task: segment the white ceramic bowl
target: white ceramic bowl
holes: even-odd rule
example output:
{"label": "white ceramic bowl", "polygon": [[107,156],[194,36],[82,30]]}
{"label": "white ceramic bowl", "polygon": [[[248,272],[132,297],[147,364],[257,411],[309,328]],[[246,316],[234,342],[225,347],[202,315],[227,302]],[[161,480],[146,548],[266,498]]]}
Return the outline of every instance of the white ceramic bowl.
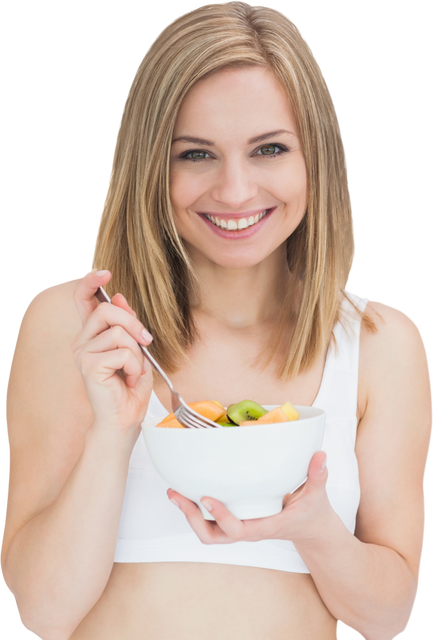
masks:
{"label": "white ceramic bowl", "polygon": [[[220,500],[238,519],[251,519],[275,515],[281,511],[283,497],[297,488],[306,479],[310,461],[314,453],[321,449],[325,424],[325,412],[318,408],[297,406],[300,416],[298,420],[281,423],[217,429],[181,429],[155,427],[161,422],[161,418],[147,420],[141,425],[150,457],[156,469],[173,489],[196,503],[207,521],[215,519],[201,504],[200,499],[206,496]],[[263,405],[268,411],[276,406]]]}

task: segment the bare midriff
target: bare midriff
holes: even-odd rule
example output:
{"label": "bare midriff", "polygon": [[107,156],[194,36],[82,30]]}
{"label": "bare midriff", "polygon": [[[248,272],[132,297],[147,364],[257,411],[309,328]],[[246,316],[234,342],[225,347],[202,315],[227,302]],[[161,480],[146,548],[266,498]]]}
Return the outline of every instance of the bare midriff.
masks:
{"label": "bare midriff", "polygon": [[203,563],[169,562],[165,563],[114,563],[112,573],[102,596],[74,632],[69,640],[205,640],[307,640],[336,640],[336,621],[324,604],[316,588],[311,575],[251,567]]}

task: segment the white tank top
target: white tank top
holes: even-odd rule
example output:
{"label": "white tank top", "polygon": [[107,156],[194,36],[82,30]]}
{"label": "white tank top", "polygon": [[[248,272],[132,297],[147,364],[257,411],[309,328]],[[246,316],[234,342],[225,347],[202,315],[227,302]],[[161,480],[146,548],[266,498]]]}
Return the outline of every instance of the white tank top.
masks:
{"label": "white tank top", "polygon": [[[273,540],[206,545],[200,542],[181,511],[169,501],[166,492],[169,486],[156,470],[149,456],[142,432],[131,455],[114,562],[192,562],[217,563],[258,567],[291,572],[310,573],[291,541]],[[334,328],[337,349],[331,345],[328,351],[321,386],[313,406],[323,409],[326,415],[325,431],[322,449],[327,455],[328,478],[326,488],[331,505],[350,532],[354,534],[356,517],[360,499],[360,487],[355,446],[357,423],[357,404],[360,318],[344,298],[343,307],[344,317],[348,319],[343,326],[339,321]],[[168,413],[153,391],[145,419],[165,417]],[[362,313],[368,301],[347,293]]]}

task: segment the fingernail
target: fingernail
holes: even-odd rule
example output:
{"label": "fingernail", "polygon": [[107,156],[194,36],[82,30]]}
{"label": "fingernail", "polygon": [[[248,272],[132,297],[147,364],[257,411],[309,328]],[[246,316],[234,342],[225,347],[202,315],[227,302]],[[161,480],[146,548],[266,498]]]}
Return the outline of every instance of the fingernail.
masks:
{"label": "fingernail", "polygon": [[109,270],[100,270],[102,271],[97,271],[96,270],[95,275],[99,277],[103,277],[108,271]]}
{"label": "fingernail", "polygon": [[207,509],[207,511],[211,512],[213,507],[212,507],[211,503],[205,500],[201,500],[201,504]]}
{"label": "fingernail", "polygon": [[153,340],[153,336],[145,329],[142,330],[142,335],[144,339],[148,341],[152,341]]}
{"label": "fingernail", "polygon": [[322,463],[321,467],[321,471],[323,472],[326,466],[327,461],[327,457],[325,457],[324,461]]}
{"label": "fingernail", "polygon": [[179,504],[175,499],[171,499],[170,497],[170,501],[177,507],[180,508]]}

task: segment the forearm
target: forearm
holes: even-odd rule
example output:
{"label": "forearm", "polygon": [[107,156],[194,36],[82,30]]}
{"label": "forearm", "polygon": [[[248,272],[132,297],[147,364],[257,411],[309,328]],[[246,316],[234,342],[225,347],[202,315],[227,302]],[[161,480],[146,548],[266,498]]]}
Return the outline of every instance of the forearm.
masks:
{"label": "forearm", "polygon": [[322,529],[318,538],[307,542],[296,542],[295,546],[308,568],[322,598],[332,615],[358,631],[368,640],[389,640],[402,631],[405,627],[412,608],[416,592],[416,582],[404,558],[395,551],[387,547],[363,543],[350,533],[337,515],[332,511],[327,526]]}

